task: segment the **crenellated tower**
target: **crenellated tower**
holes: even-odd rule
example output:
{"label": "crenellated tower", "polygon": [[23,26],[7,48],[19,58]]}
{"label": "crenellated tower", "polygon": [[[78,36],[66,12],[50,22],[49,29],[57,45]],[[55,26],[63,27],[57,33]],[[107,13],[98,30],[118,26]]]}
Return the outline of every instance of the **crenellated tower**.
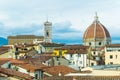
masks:
{"label": "crenellated tower", "polygon": [[48,21],[47,20],[44,24],[44,41],[46,42],[50,42],[51,44],[52,40],[52,23]]}

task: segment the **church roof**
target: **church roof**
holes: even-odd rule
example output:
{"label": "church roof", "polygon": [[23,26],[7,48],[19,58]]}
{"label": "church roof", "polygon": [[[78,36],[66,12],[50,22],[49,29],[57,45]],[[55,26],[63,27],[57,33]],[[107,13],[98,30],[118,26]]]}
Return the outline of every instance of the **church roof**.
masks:
{"label": "church roof", "polygon": [[91,25],[87,28],[83,36],[83,40],[88,39],[95,38],[93,39],[98,38],[110,38],[110,35],[108,31],[105,27],[105,26],[100,23],[98,19],[98,16],[96,14],[95,19]]}

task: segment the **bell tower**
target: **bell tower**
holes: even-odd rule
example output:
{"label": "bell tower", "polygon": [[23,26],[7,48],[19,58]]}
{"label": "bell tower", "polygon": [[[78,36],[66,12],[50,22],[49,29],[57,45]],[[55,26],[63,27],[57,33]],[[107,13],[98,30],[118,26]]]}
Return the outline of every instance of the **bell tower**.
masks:
{"label": "bell tower", "polygon": [[51,44],[52,40],[52,23],[47,20],[44,24],[44,41],[46,42],[50,42]]}

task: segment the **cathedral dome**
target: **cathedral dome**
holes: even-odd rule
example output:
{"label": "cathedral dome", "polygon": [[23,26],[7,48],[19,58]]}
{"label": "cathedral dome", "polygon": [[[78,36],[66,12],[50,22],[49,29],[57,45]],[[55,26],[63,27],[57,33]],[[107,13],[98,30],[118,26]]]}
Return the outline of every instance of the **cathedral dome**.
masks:
{"label": "cathedral dome", "polygon": [[96,14],[94,22],[87,28],[83,36],[83,41],[85,41],[87,39],[101,39],[110,38],[110,35],[108,31],[104,26],[105,25],[103,25],[98,21],[98,17]]}

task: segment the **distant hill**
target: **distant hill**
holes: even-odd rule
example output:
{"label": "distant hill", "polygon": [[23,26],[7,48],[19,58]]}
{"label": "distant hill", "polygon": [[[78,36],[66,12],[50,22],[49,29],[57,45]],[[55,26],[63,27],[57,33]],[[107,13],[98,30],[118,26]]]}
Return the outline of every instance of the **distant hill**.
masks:
{"label": "distant hill", "polygon": [[57,39],[53,38],[52,41],[56,43],[57,43],[70,44],[82,44],[82,39],[81,38],[79,39]]}
{"label": "distant hill", "polygon": [[0,46],[8,44],[8,40],[2,37],[0,37]]}

